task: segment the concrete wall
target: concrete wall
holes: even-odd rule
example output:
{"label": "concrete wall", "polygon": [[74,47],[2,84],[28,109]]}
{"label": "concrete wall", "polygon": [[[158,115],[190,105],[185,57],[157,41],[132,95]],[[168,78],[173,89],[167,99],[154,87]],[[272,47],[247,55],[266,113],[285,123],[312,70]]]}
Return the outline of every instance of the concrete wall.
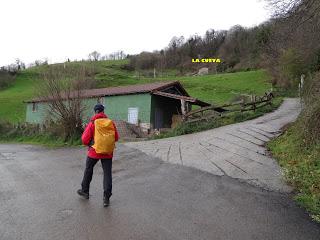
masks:
{"label": "concrete wall", "polygon": [[137,107],[139,111],[138,112],[138,119],[143,123],[150,123],[151,100],[151,96],[148,92],[148,94],[137,94],[118,96],[114,96],[106,97],[104,100],[104,104],[106,108],[106,114],[108,114],[111,119],[128,120],[128,108],[130,108]]}
{"label": "concrete wall", "polygon": [[48,109],[48,105],[45,103],[36,103],[36,105],[37,111],[33,112],[32,109],[33,109],[33,105],[32,103],[28,103],[27,105],[26,114],[26,122],[31,123],[41,124],[48,116],[49,112]]}

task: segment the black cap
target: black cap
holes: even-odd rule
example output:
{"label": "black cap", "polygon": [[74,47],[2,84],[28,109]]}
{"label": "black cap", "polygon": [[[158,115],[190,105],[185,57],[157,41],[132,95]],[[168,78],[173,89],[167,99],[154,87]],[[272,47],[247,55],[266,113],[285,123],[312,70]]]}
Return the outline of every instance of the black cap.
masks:
{"label": "black cap", "polygon": [[104,110],[104,106],[101,104],[99,103],[95,105],[94,110],[95,112],[99,111],[97,112],[103,112]]}

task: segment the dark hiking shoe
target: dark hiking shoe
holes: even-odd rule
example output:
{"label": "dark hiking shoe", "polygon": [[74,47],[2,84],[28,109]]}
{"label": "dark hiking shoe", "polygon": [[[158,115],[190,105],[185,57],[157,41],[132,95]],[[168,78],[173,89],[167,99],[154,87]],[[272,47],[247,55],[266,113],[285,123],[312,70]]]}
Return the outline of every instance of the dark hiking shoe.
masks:
{"label": "dark hiking shoe", "polygon": [[85,192],[81,189],[80,189],[78,190],[77,191],[78,195],[79,195],[86,199],[89,199],[89,193]]}
{"label": "dark hiking shoe", "polygon": [[104,196],[103,203],[104,207],[108,207],[110,204],[110,198],[106,196]]}

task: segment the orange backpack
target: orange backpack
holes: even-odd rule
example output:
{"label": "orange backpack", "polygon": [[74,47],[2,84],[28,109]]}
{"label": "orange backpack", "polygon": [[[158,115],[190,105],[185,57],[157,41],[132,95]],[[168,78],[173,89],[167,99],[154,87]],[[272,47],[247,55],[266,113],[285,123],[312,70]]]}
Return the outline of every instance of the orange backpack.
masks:
{"label": "orange backpack", "polygon": [[99,118],[94,121],[95,128],[94,137],[94,145],[92,146],[98,154],[112,154],[115,147],[115,129],[112,120],[111,120],[107,118]]}

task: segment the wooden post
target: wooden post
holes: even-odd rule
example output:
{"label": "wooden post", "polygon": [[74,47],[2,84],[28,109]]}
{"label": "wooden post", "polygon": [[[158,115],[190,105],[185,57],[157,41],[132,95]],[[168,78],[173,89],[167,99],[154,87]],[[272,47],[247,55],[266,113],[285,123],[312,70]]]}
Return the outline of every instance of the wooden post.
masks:
{"label": "wooden post", "polygon": [[245,106],[245,101],[243,98],[241,104],[240,102],[241,108],[240,112],[242,112],[244,110]]}
{"label": "wooden post", "polygon": [[181,105],[182,119],[185,120],[186,120],[186,117],[185,116],[187,112],[186,109],[185,100],[184,99],[180,99]]}
{"label": "wooden post", "polygon": [[272,106],[272,95],[270,94],[268,94],[268,101],[270,106]]}

